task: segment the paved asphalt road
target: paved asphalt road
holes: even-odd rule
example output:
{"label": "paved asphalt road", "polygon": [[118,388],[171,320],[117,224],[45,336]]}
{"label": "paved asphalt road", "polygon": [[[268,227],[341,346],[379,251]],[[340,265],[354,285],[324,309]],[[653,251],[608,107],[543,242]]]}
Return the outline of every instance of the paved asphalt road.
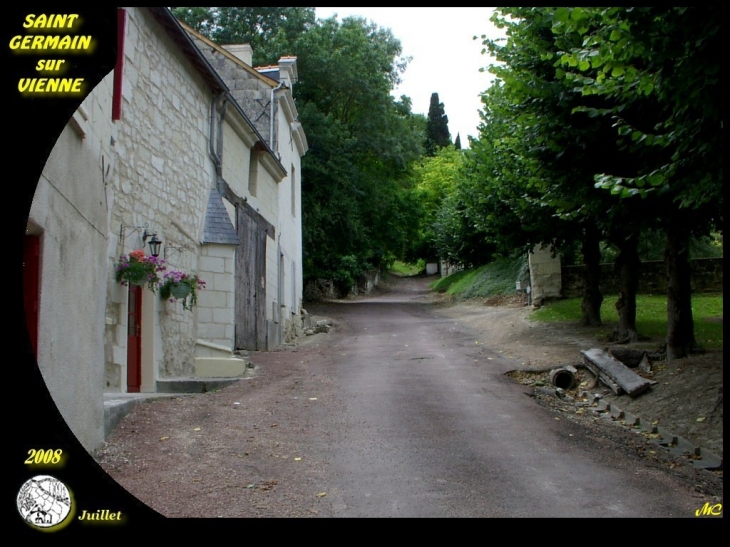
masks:
{"label": "paved asphalt road", "polygon": [[488,348],[474,344],[474,335],[437,313],[420,298],[426,286],[413,283],[410,291],[319,307],[314,312],[334,318],[340,326],[330,374],[335,374],[346,410],[347,424],[340,423],[327,448],[331,472],[330,497],[336,517],[691,517],[704,499],[672,475],[625,451],[589,428],[555,416],[526,396],[526,389],[505,376],[509,364]]}

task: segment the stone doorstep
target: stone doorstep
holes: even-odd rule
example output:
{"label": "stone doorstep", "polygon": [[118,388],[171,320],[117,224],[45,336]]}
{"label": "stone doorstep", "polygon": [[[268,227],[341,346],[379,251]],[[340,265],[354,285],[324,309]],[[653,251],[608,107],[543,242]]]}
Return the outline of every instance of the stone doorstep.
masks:
{"label": "stone doorstep", "polygon": [[156,384],[158,393],[180,394],[191,393],[204,393],[221,389],[239,381],[243,377],[231,378],[214,378],[192,377],[190,378],[180,378],[157,380]]}

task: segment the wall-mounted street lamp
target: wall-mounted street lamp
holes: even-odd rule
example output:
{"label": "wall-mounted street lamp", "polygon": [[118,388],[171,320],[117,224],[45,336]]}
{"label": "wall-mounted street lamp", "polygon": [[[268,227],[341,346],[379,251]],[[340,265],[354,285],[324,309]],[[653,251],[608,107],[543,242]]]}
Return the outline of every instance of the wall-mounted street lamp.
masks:
{"label": "wall-mounted street lamp", "polygon": [[141,235],[143,247],[146,243],[149,237],[150,254],[155,257],[159,256],[162,241],[157,236],[156,232],[152,233],[148,232],[149,224],[146,223],[142,226],[121,225],[120,232],[120,239],[123,243],[125,239],[125,234],[128,228],[142,234]]}
{"label": "wall-mounted street lamp", "polygon": [[[157,233],[153,233],[150,240],[148,244],[150,248],[150,252],[153,257],[158,257],[160,253],[160,248],[163,242],[157,237]],[[147,233],[143,234],[143,241],[145,241]]]}

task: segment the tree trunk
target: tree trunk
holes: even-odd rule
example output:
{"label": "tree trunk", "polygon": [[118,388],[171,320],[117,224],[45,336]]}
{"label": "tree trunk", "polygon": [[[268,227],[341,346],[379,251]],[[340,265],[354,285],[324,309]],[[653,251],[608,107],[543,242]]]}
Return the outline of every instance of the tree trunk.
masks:
{"label": "tree trunk", "polygon": [[675,218],[666,226],[667,244],[665,255],[665,261],[667,269],[667,360],[684,358],[697,349],[692,311],[691,298],[689,251],[690,234],[684,227],[683,223]]}
{"label": "tree trunk", "polygon": [[600,310],[603,300],[603,296],[600,290],[600,245],[599,232],[595,225],[589,225],[586,228],[582,245],[582,250],[584,265],[584,288],[582,304],[582,314],[581,325],[598,327],[602,325]]}
{"label": "tree trunk", "polygon": [[638,333],[636,327],[636,299],[639,282],[640,260],[638,252],[638,234],[622,240],[619,249],[619,254],[614,265],[618,274],[620,284],[618,298],[615,305],[618,313],[618,324],[613,333],[614,341],[622,343],[630,343],[638,341]]}

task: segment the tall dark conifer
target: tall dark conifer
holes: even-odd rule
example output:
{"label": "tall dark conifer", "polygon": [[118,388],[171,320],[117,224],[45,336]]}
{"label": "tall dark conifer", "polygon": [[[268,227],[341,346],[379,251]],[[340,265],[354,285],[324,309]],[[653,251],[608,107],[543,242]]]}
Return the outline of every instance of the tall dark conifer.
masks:
{"label": "tall dark conifer", "polygon": [[427,120],[426,143],[425,148],[427,154],[433,156],[438,150],[451,144],[451,138],[448,127],[448,118],[445,113],[444,104],[439,102],[439,98],[438,93],[433,92],[431,96],[430,105]]}

